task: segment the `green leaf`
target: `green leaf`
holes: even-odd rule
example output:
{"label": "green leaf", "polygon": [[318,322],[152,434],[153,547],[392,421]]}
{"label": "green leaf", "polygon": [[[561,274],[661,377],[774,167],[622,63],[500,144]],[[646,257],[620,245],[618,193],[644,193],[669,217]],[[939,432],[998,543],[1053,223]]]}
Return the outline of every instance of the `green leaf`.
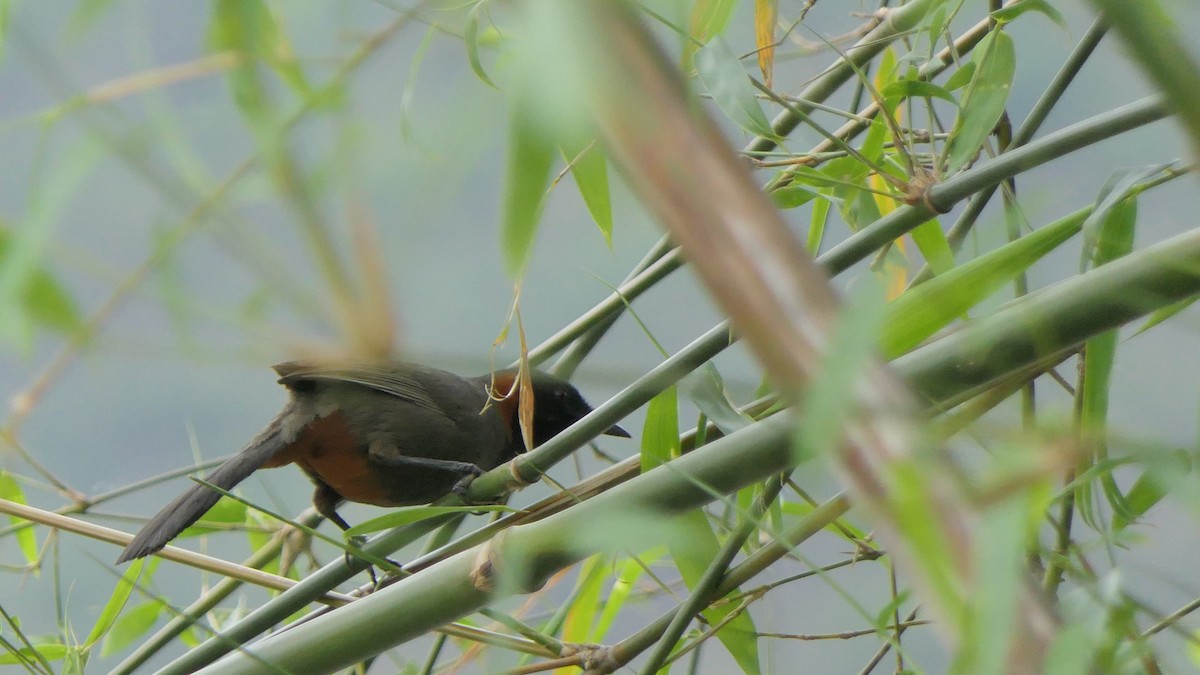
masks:
{"label": "green leaf", "polygon": [[669,461],[680,454],[678,415],[678,396],[676,386],[671,386],[658,394],[648,403],[641,441],[641,471],[646,472]]}
{"label": "green leaf", "polygon": [[947,89],[927,81],[912,79],[892,81],[884,86],[881,93],[887,100],[909,98],[938,98],[948,101],[957,106],[959,102]]}
{"label": "green leaf", "polygon": [[941,518],[929,491],[924,469],[920,464],[911,460],[893,462],[886,472],[887,493],[891,497],[887,506],[893,515],[900,534],[917,555],[915,561],[927,571],[921,576],[931,582],[927,591],[937,597],[930,601],[942,606],[947,616],[956,619],[965,615],[966,591],[956,562],[957,557],[950,544],[932,524]]}
{"label": "green leaf", "polygon": [[1070,622],[1054,636],[1041,671],[1046,675],[1086,675],[1092,671],[1091,656],[1093,652],[1093,641],[1090,630],[1085,626]]}
{"label": "green leaf", "polygon": [[688,32],[691,39],[687,39],[684,44],[682,65],[684,71],[690,70],[695,53],[698,48],[708,44],[712,37],[723,33],[727,27],[737,5],[737,0],[696,0],[689,17]]}
{"label": "green leaf", "polygon": [[214,51],[235,50],[242,52],[247,59],[245,64],[233,70],[241,72],[234,77],[247,77],[245,81],[237,82],[235,86],[248,86],[259,89],[250,98],[265,101],[267,97],[255,75],[250,78],[258,60],[271,67],[286,85],[303,95],[308,96],[312,91],[296,59],[291,45],[268,5],[262,0],[216,0],[213,6],[213,20],[209,30],[209,43]]}
{"label": "green leaf", "polygon": [[1200,297],[1193,296],[1179,301],[1155,311],[1130,337],[1137,336],[1172,317],[1186,309],[1196,302]]}
{"label": "green leaf", "polygon": [[[92,27],[101,16],[107,12],[114,3],[114,0],[82,0],[75,8],[67,21],[67,34],[71,40],[78,40]],[[8,6],[7,1],[3,5]]]}
{"label": "green leaf", "polygon": [[776,137],[756,97],[757,91],[753,86],[742,64],[725,41],[717,36],[695,54],[695,60],[698,76],[719,108],[737,125],[751,134],[769,138]]}
{"label": "green leaf", "polygon": [[1021,492],[991,506],[985,511],[973,552],[974,583],[966,599],[969,603],[966,618],[959,626],[962,642],[952,672],[1003,673],[1012,651],[1018,647],[1012,644],[1025,573],[1023,562],[1030,536],[1029,492]]}
{"label": "green leaf", "polygon": [[869,364],[877,349],[879,332],[885,316],[885,305],[883,289],[875,276],[865,275],[859,279],[859,284],[841,309],[819,371],[804,394],[799,419],[805,420],[797,429],[796,444],[797,463],[815,453],[825,452],[837,445],[842,437],[845,421],[852,411],[855,402],[854,389],[864,366]]}
{"label": "green leaf", "polygon": [[1012,38],[1000,30],[992,30],[973,51],[973,59],[978,65],[969,85],[962,96],[959,113],[946,148],[946,174],[953,174],[969,162],[977,153],[1003,114],[1009,95],[1015,70],[1016,56]]}
{"label": "green leaf", "polygon": [[48,661],[56,661],[64,659],[72,649],[68,645],[60,643],[45,643],[36,645],[33,650],[23,647],[18,650],[20,655],[9,653],[0,654],[0,665],[18,665],[37,660],[39,656]]}
{"label": "green leaf", "polygon": [[602,592],[605,582],[608,578],[612,560],[610,555],[595,555],[590,557],[581,565],[574,593],[562,629],[561,639],[569,643],[580,644],[588,641],[588,637],[593,633],[595,621],[599,615],[604,602]]}
{"label": "green leaf", "polygon": [[143,567],[145,559],[137,559],[125,570],[97,619],[83,645],[83,649],[90,649],[105,637],[114,624],[135,588]]}
{"label": "green leaf", "polygon": [[[689,590],[694,589],[705,573],[710,562],[717,557],[721,545],[702,511],[693,511],[672,521],[675,525],[666,545]],[[757,632],[748,612],[742,612],[728,623],[717,635],[745,673],[759,673],[761,669],[759,664]],[[710,626],[723,622],[737,607],[737,603],[725,603],[717,606],[710,606],[701,613]]]}
{"label": "green leaf", "polygon": [[[1169,494],[1168,488],[1160,478],[1160,471],[1152,468],[1140,474],[1124,497],[1128,510],[1127,514],[1114,514],[1112,524],[1114,531],[1122,530],[1142,517],[1153,507]],[[1177,456],[1182,460],[1176,463],[1178,476],[1185,476],[1191,473],[1190,463],[1185,452],[1180,451]]]}
{"label": "green leaf", "polygon": [[564,142],[561,148],[562,155],[571,167],[572,176],[589,212],[604,238],[608,247],[612,249],[612,211],[606,158],[602,148],[593,138],[574,143]]}
{"label": "green leaf", "polygon": [[185,529],[177,538],[187,538],[231,529],[220,525],[234,525],[243,523],[247,516],[247,506],[242,502],[222,496],[214,506],[202,516],[201,520]]}
{"label": "green leaf", "polygon": [[[1127,224],[1130,232],[1120,236],[1120,229],[1109,233],[1110,243],[1105,243],[1104,248],[1113,250],[1101,250],[1100,240],[1102,231],[1105,227],[1116,227],[1119,223],[1106,225],[1112,216],[1113,210],[1119,208],[1126,199],[1139,194],[1139,186],[1146,180],[1160,173],[1170,166],[1165,164],[1139,167],[1120,170],[1114,173],[1106,182],[1099,192],[1091,213],[1083,225],[1084,239],[1079,268],[1081,272],[1125,254],[1132,248],[1132,242],[1124,240],[1132,235],[1132,223]],[[1110,239],[1115,235],[1119,237],[1115,240]]]}
{"label": "green leaf", "polygon": [[486,6],[487,2],[481,1],[475,4],[468,13],[464,25],[464,44],[466,48],[469,65],[478,79],[490,87],[497,88],[486,72],[479,58],[479,35],[480,15]]}
{"label": "green leaf", "polygon": [[768,194],[777,207],[781,209],[790,209],[799,207],[818,197],[818,193],[803,185],[793,183],[782,188],[776,189]]}
{"label": "green leaf", "polygon": [[400,508],[391,511],[385,515],[365,521],[345,531],[343,536],[350,537],[407,525],[443,515],[458,513],[493,512],[516,512],[513,508],[502,505],[470,505],[468,506],[424,506]]}
{"label": "green leaf", "polygon": [[[70,335],[79,335],[83,330],[82,319],[74,302],[52,275],[46,269],[38,267],[32,252],[24,254],[14,249],[14,243],[8,229],[0,222],[0,269],[7,269],[10,265],[24,268],[24,272],[15,270],[3,275],[7,277],[11,274],[13,292],[21,316],[5,317],[11,321],[29,320],[34,324]],[[9,256],[32,256],[23,262]]]}
{"label": "green leaf", "polygon": [[637,581],[643,574],[647,566],[661,558],[666,552],[665,548],[660,547],[640,554],[636,559],[631,557],[626,559],[613,579],[613,583],[598,620],[587,642],[598,643],[603,641],[633,590]]}
{"label": "green leaf", "polygon": [[[1084,373],[1080,423],[1085,432],[1095,435],[1096,460],[1102,460],[1108,457],[1106,437],[1111,377],[1119,333],[1113,329],[1086,341],[1084,349]],[[1103,211],[1104,216],[1098,227],[1091,253],[1092,265],[1097,267],[1127,254],[1132,250],[1137,210],[1136,198],[1130,197]],[[1129,504],[1110,471],[1104,471],[1099,478],[1104,495],[1116,515],[1128,521],[1138,516]],[[1093,527],[1097,527],[1096,518],[1089,507],[1090,499],[1080,499],[1081,515]]]}
{"label": "green leaf", "polygon": [[919,250],[935,274],[944,274],[954,267],[955,261],[953,252],[939,222],[935,219],[926,222],[913,229],[911,235]]}
{"label": "green leaf", "polygon": [[1079,232],[1090,209],[1083,209],[984,255],[964,263],[907,291],[889,305],[880,342],[884,358],[891,359],[908,351],[1005,285],[1021,272]]}
{"label": "green leaf", "polygon": [[[37,560],[37,545],[35,528],[30,525],[29,521],[10,515],[9,520],[14,525],[26,525],[15,532],[19,548],[26,562],[32,564]],[[20,485],[10,473],[0,468],[0,498],[19,504],[27,504],[26,499]]]}
{"label": "green leaf", "polygon": [[1067,29],[1067,23],[1062,14],[1050,3],[1046,0],[1023,0],[1023,1],[992,12],[988,15],[1000,24],[1009,23],[1026,12],[1033,11],[1044,15],[1061,28]]}
{"label": "green leaf", "polygon": [[959,68],[954,71],[946,81],[944,89],[948,91],[954,91],[968,85],[971,81],[977,68],[977,64],[972,61],[964,64]]}
{"label": "green leaf", "polygon": [[697,408],[725,434],[729,434],[750,425],[753,420],[737,411],[736,407],[730,399],[723,380],[719,372],[711,362],[686,377],[684,381],[690,399],[696,404]]}
{"label": "green leaf", "polygon": [[532,111],[527,109],[530,102],[527,97],[518,97],[510,116],[508,157],[505,180],[505,200],[502,227],[502,244],[507,271],[515,280],[522,277],[530,259],[537,229],[549,186],[549,177],[554,151],[554,144],[549,142]]}
{"label": "green leaf", "polygon": [[821,199],[814,203],[810,219],[810,224],[806,240],[806,248],[814,257],[819,253],[828,220],[829,212],[832,204],[829,199]]}
{"label": "green leaf", "polygon": [[126,611],[121,615],[106,634],[101,647],[100,654],[103,658],[121,652],[134,643],[139,642],[156,623],[167,607],[166,603],[156,600],[149,600]]}

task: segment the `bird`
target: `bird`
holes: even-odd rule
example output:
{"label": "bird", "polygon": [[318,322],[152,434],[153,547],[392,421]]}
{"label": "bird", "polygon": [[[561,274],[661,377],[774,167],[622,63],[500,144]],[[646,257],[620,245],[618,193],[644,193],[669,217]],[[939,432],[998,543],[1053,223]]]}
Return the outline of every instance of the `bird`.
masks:
{"label": "bird", "polygon": [[[346,500],[386,507],[426,504],[453,491],[460,492],[474,477],[519,455],[525,448],[518,422],[520,396],[517,368],[469,378],[419,364],[394,360],[379,362],[286,362],[272,366],[289,395],[281,412],[241,450],[205,477],[204,482],[228,491],[259,469],[296,464],[316,485],[312,500],[317,511],[344,531],[351,527],[335,510]],[[197,482],[148,521],[118,557],[117,564],[153,554],[197,520],[219,500],[221,493]],[[536,448],[593,410],[570,382],[539,370],[530,370],[533,395],[532,442]],[[629,438],[629,433],[616,424],[602,433]]]}

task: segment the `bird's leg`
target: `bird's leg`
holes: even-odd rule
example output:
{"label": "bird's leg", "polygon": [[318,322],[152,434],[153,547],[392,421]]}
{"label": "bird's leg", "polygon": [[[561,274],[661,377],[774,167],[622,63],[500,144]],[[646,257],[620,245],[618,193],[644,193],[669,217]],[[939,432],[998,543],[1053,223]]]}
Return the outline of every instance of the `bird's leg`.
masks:
{"label": "bird's leg", "polygon": [[[340,494],[335,491],[328,485],[321,481],[317,481],[317,486],[312,499],[314,506],[319,513],[340,528],[343,532],[349,530],[351,526],[337,513],[336,509],[344,500]],[[356,535],[349,538],[351,544],[357,548],[361,548],[368,538],[362,535]],[[367,571],[374,586],[378,586],[379,581],[375,573],[374,566],[368,565]],[[347,565],[351,564],[351,554],[348,550],[344,555]],[[397,568],[401,566],[391,560],[384,558],[388,562]]]}
{"label": "bird's leg", "polygon": [[378,451],[373,448],[368,451],[371,460],[390,468],[409,469],[415,468],[441,470],[455,475],[459,478],[450,490],[468,504],[474,503],[467,498],[467,488],[474,479],[484,472],[478,465],[472,463],[459,461],[407,456],[399,454]]}
{"label": "bird's leg", "polygon": [[312,498],[312,502],[318,513],[339,527],[343,531],[350,529],[350,525],[337,513],[336,508],[345,500],[327,484],[317,480],[317,486]]}

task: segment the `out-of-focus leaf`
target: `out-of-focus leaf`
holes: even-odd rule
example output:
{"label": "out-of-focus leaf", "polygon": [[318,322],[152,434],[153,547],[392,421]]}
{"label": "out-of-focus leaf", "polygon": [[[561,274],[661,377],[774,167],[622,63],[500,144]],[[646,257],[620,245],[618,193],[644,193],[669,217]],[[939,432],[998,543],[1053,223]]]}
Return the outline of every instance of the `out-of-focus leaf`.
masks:
{"label": "out-of-focus leaf", "polygon": [[698,75],[719,108],[737,125],[751,134],[771,138],[776,137],[757,99],[757,93],[741,63],[725,41],[717,36],[695,54],[695,62]]}
{"label": "out-of-focus leaf", "polygon": [[853,410],[855,399],[854,388],[861,372],[875,354],[885,313],[884,292],[875,277],[865,274],[841,310],[820,369],[806,393],[800,407],[803,424],[799,427],[795,441],[797,463],[816,453],[824,452],[836,446],[841,439],[846,418]]}
{"label": "out-of-focus leaf", "polygon": [[0,220],[0,341],[9,341],[23,347],[28,347],[35,326],[42,326],[78,336],[82,323],[72,301],[44,266],[45,255],[53,239],[54,227],[60,212],[73,201],[79,187],[88,176],[103,152],[101,145],[91,140],[85,140],[73,145],[53,166],[33,176],[26,213],[21,221],[14,226]]}
{"label": "out-of-focus leaf", "polygon": [[[71,40],[77,40],[83,36],[110,7],[114,4],[114,0],[81,0],[72,12],[67,23],[67,34]],[[7,11],[7,7],[10,3],[6,0],[3,4],[3,11]],[[0,36],[0,41],[4,40]]]}
{"label": "out-of-focus leaf", "polygon": [[1093,640],[1087,627],[1073,623],[1068,623],[1056,634],[1045,659],[1042,672],[1046,675],[1085,675],[1092,671],[1091,656],[1093,648]]}
{"label": "out-of-focus leaf", "polygon": [[607,162],[602,147],[591,138],[586,141],[574,143],[564,142],[561,149],[564,159],[570,164],[572,176],[589,212],[611,250],[612,245],[612,211],[607,169]]}
{"label": "out-of-focus leaf", "polygon": [[481,81],[492,88],[497,88],[488,75],[479,58],[479,39],[480,15],[486,7],[486,2],[476,2],[468,13],[464,25],[464,43],[467,52],[468,62],[472,70]]}
{"label": "out-of-focus leaf", "polygon": [[959,112],[947,146],[946,173],[953,174],[969,162],[976,154],[1003,114],[1009,95],[1015,70],[1016,56],[1012,38],[1001,30],[992,30],[973,51],[973,60],[978,64],[970,83],[962,96]]}
{"label": "out-of-focus leaf", "polygon": [[[255,58],[274,70],[286,85],[302,95],[310,95],[312,91],[298,62],[289,41],[268,5],[261,0],[216,0],[213,6],[214,13],[209,35],[210,45],[216,51],[237,50],[254,57],[234,71],[246,71],[255,67]],[[239,82],[235,86],[262,87],[260,82]],[[265,101],[265,95],[261,90],[252,95],[256,100]]]}
{"label": "out-of-focus leaf", "polygon": [[697,49],[707,44],[711,38],[723,32],[728,25],[738,0],[697,0],[693,5],[689,18],[688,31],[690,38],[684,41],[682,66],[685,71],[690,71],[692,64],[692,60]]}
{"label": "out-of-focus leaf", "polygon": [[1012,643],[1025,572],[1024,557],[1033,532],[1029,517],[1031,492],[1022,491],[988,507],[984,513],[979,534],[972,555],[975,582],[968,595],[968,613],[958,625],[961,635],[957,658],[951,668],[952,672],[996,673],[1003,672],[1013,650],[1020,648]]}
{"label": "out-of-focus leaf", "polygon": [[760,69],[765,85],[770,88],[773,82],[773,69],[775,46],[775,31],[778,0],[755,0],[755,16],[754,21],[757,56]]}
{"label": "out-of-focus leaf", "polygon": [[536,116],[521,101],[529,102],[526,97],[519,97],[511,113],[509,123],[509,147],[505,181],[505,198],[502,228],[502,245],[508,274],[515,279],[522,277],[530,259],[538,225],[544,205],[549,184],[549,176],[554,154],[554,144],[547,139],[545,131],[536,122]]}

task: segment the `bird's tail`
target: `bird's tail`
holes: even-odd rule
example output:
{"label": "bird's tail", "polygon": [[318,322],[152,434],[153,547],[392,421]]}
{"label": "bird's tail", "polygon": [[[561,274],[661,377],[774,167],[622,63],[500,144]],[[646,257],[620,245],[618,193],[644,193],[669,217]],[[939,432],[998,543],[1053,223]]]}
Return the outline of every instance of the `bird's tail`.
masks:
{"label": "bird's tail", "polygon": [[[159,550],[185,529],[193,524],[219,500],[221,494],[204,485],[195,484],[163,509],[144,526],[116,560],[117,564],[149,555]],[[282,420],[286,414],[280,414],[242,450],[222,464],[205,478],[206,482],[226,490],[234,487],[287,446],[282,437]]]}

